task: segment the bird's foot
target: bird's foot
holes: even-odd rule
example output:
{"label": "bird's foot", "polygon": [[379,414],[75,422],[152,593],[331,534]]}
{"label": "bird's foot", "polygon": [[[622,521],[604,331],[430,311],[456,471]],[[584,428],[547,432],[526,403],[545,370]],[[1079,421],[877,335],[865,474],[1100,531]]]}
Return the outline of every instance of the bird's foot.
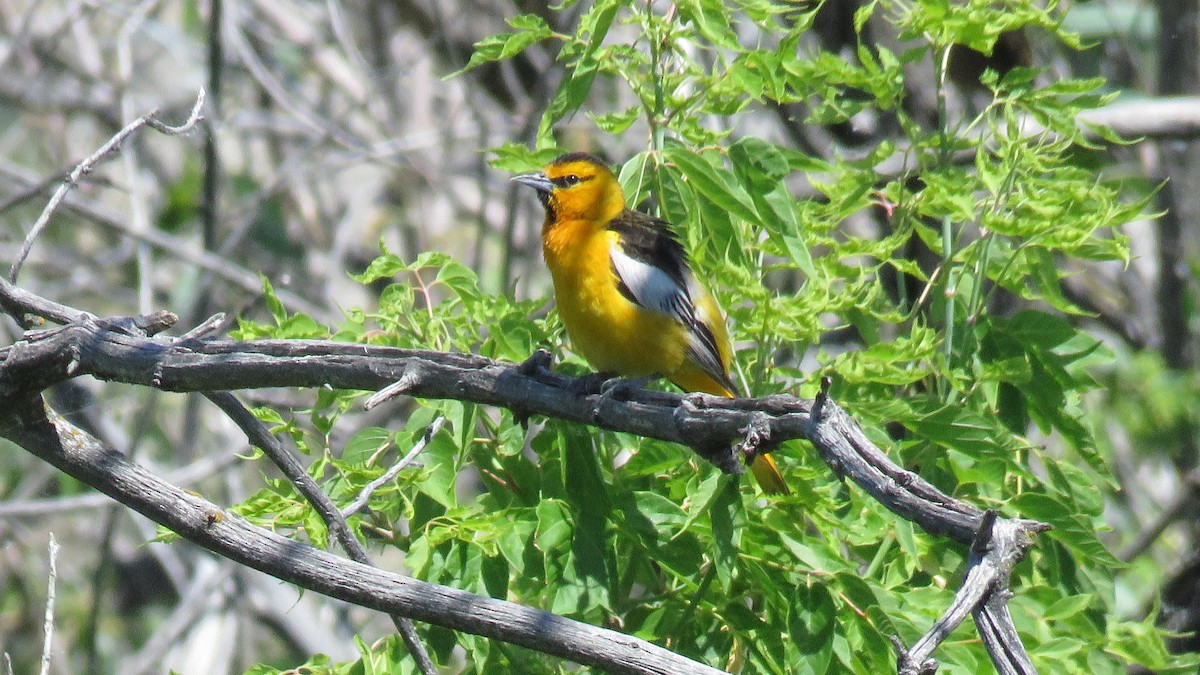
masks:
{"label": "bird's foot", "polygon": [[606,405],[613,401],[627,400],[635,391],[642,389],[649,383],[658,378],[658,375],[647,375],[634,378],[609,377],[604,380],[600,387],[600,397],[593,410],[593,421],[599,421],[602,412]]}

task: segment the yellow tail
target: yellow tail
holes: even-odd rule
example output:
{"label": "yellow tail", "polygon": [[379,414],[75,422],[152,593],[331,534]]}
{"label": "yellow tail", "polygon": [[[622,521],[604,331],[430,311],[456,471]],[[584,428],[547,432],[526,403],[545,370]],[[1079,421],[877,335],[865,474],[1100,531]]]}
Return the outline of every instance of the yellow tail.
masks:
{"label": "yellow tail", "polygon": [[[706,372],[689,360],[668,379],[686,391],[698,391],[734,399],[734,393]],[[751,471],[762,490],[768,494],[791,494],[773,458],[768,453],[757,456],[750,466]]]}
{"label": "yellow tail", "polygon": [[765,493],[772,494],[791,494],[789,489],[777,467],[776,463],[770,454],[757,455],[749,467],[758,483]]}

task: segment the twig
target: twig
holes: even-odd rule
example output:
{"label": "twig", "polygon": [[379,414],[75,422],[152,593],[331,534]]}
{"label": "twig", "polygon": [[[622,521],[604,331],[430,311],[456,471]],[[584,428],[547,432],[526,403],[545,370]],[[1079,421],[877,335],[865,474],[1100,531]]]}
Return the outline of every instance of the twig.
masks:
{"label": "twig", "polygon": [[34,242],[48,223],[51,216],[63,201],[69,191],[86,175],[110,154],[118,150],[122,142],[143,126],[148,126],[166,135],[180,135],[192,129],[201,119],[200,111],[206,96],[202,88],[198,94],[190,116],[183,124],[177,127],[167,126],[154,117],[159,112],[156,108],[138,118],[119,131],[96,151],[77,165],[55,192],[41,213],[26,237],[19,252],[10,269],[8,280],[15,282]]}
{"label": "twig", "polygon": [[[118,32],[117,40],[118,84],[122,90],[121,99],[122,118],[128,118],[134,114],[134,105],[129,87],[133,77],[132,39],[141,27],[149,13],[157,4],[159,0],[142,0],[130,13]],[[121,158],[128,187],[131,220],[133,228],[142,231],[150,229],[147,207],[141,183],[136,148],[122,154]],[[152,291],[150,281],[152,275],[150,249],[143,241],[136,245],[136,284],[139,312],[150,312]],[[152,112],[145,123],[155,129]],[[159,131],[170,133],[164,125]]]}
{"label": "twig", "polygon": [[215,334],[225,326],[227,317],[225,313],[221,312],[211,316],[190,330],[174,339],[178,343],[182,343],[207,337]]}
{"label": "twig", "polygon": [[1154,519],[1150,524],[1142,528],[1134,540],[1117,554],[1117,558],[1124,562],[1130,562],[1147,550],[1169,526],[1186,514],[1190,515],[1192,506],[1200,494],[1200,469],[1194,469],[1183,475],[1183,482],[1177,495]]}
{"label": "twig", "polygon": [[363,404],[364,410],[371,410],[380,404],[405,393],[419,382],[420,377],[415,367],[405,371],[396,381],[384,387],[368,397]]}
{"label": "twig", "polygon": [[56,541],[54,535],[50,533],[48,546],[49,568],[47,596],[43,628],[44,632],[44,642],[41,660],[40,674],[45,675],[49,674],[54,628],[54,612],[56,596],[57,564],[57,557],[59,550],[59,546]]}
{"label": "twig", "polygon": [[[250,293],[260,293],[262,286],[261,277],[256,273],[234,263],[229,259],[213,253],[195,250],[183,239],[157,229],[137,231],[126,222],[124,215],[117,214],[90,200],[81,197],[76,193],[68,193],[64,201],[65,207],[78,213],[100,225],[135,241],[146,242],[163,252],[213,274]],[[329,312],[285,288],[276,288],[276,295],[291,311],[301,311],[321,321],[327,320]],[[5,179],[23,184],[33,184],[41,180],[22,167],[0,156],[0,173]]]}
{"label": "twig", "polygon": [[186,588],[186,592],[168,616],[157,627],[154,633],[146,640],[137,653],[124,660],[119,667],[119,671],[131,675],[161,671],[164,655],[179,641],[180,637],[202,617],[203,613],[212,609],[214,597],[219,597],[220,588],[234,577],[237,566],[227,561],[220,561],[225,564],[199,566],[196,572],[203,577],[192,579]]}
{"label": "twig", "polygon": [[1034,673],[1027,654],[1012,624],[1005,605],[1011,596],[1009,586],[1012,569],[1032,545],[1032,535],[1050,528],[1045,524],[999,519],[994,511],[986,511],[975,540],[972,545],[964,580],[951,605],[926,634],[909,649],[905,649],[898,637],[893,636],[892,640],[898,652],[898,674],[903,675],[927,675],[937,670],[937,663],[931,657],[936,648],[969,616],[974,616],[987,650],[1001,675],[1029,675]]}
{"label": "twig", "polygon": [[342,510],[342,516],[347,517],[356,514],[366,508],[370,498],[375,491],[395,478],[398,473],[406,467],[423,451],[427,444],[440,430],[446,420],[444,416],[439,416],[426,430],[422,437],[405,456],[378,478],[372,481],[365,486],[353,502],[352,502]]}
{"label": "twig", "polygon": [[367,146],[366,142],[312,110],[307,103],[291,92],[267,66],[258,55],[243,32],[242,27],[235,17],[228,33],[232,49],[237,53],[247,70],[263,90],[281,107],[310,129],[346,148],[360,150]]}
{"label": "twig", "polygon": [[[262,450],[313,507],[350,558],[361,564],[371,565],[369,555],[351,531],[344,517],[330,498],[320,488],[299,463],[248,409],[234,395],[224,391],[210,391],[203,394],[234,421],[246,434],[251,443]],[[437,670],[423,645],[411,620],[397,614],[392,614],[391,618],[424,675],[436,675]]]}
{"label": "twig", "polygon": [[[224,60],[223,23],[223,0],[211,0],[207,39],[207,81],[211,99],[212,119],[206,119],[203,123],[203,162],[204,166],[201,201],[199,210],[202,226],[202,243],[204,252],[214,252],[217,247],[220,200],[220,184],[221,166],[217,138],[217,124],[221,120],[222,80]],[[202,276],[189,316],[199,318],[209,311],[212,275],[207,274]]]}
{"label": "twig", "polygon": [[984,604],[972,614],[982,640],[997,669],[998,675],[1033,675],[1036,671],[1020,640],[1007,605],[1008,601],[1013,597],[1011,592],[1006,590],[993,592]]}
{"label": "twig", "polygon": [[[88,511],[98,509],[112,503],[104,494],[90,493],[75,496],[38,499],[0,503],[0,519],[26,519],[47,517],[77,511]],[[168,482],[182,486],[189,486],[211,476],[240,461],[238,454],[230,453],[220,457],[206,457],[177,471],[166,474],[165,478]]]}

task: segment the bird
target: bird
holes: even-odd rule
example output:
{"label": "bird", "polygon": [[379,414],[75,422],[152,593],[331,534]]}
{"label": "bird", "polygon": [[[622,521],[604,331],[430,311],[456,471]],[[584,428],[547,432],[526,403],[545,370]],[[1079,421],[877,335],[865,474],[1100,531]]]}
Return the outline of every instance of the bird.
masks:
{"label": "bird", "polygon": [[[587,152],[572,152],[558,156],[540,171],[516,175],[511,180],[534,189],[546,213],[542,231],[543,255],[553,281],[557,308],[572,346],[596,371],[633,379],[662,376],[684,390],[734,398],[739,390],[729,375],[732,349],[723,314],[713,297],[697,279],[684,249],[668,222],[627,207],[621,185],[606,162]],[[788,494],[789,490],[771,454],[758,454],[749,467],[765,493]]]}

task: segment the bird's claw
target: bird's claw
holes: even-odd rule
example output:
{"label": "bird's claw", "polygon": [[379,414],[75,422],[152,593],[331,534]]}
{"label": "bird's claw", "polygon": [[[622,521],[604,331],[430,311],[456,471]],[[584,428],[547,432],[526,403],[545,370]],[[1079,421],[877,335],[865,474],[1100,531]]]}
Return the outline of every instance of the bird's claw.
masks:
{"label": "bird's claw", "polygon": [[599,388],[599,397],[593,411],[593,421],[599,421],[602,411],[610,401],[627,400],[633,392],[643,388],[657,376],[650,375],[633,378],[611,377],[606,376]]}
{"label": "bird's claw", "polygon": [[586,396],[603,393],[606,383],[615,378],[612,373],[592,372],[576,377],[569,385],[569,390],[577,396]]}

